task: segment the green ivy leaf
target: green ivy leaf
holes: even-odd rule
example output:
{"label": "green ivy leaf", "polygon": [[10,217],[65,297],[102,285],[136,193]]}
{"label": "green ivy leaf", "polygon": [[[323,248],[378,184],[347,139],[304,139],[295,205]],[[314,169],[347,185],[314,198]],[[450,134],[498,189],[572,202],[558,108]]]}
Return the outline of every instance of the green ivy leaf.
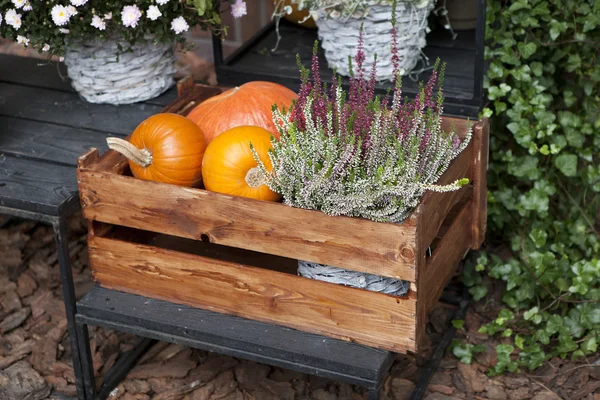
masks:
{"label": "green ivy leaf", "polygon": [[527,59],[531,57],[536,52],[537,48],[537,47],[535,43],[531,42],[525,44],[521,42],[517,44],[518,49],[524,59]]}
{"label": "green ivy leaf", "polygon": [[463,329],[465,324],[465,320],[452,320],[452,324],[455,329],[459,330]]}
{"label": "green ivy leaf", "polygon": [[575,176],[577,172],[577,165],[578,159],[576,155],[570,154],[562,154],[555,158],[554,165],[566,176],[571,177]]}

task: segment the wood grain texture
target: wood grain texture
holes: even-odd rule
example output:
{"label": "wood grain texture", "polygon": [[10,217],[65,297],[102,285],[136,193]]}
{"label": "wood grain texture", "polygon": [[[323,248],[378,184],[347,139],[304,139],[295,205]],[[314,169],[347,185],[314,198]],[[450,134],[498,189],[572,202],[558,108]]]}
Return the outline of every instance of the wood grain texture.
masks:
{"label": "wood grain texture", "polygon": [[[427,249],[437,234],[450,209],[464,196],[466,191],[471,191],[473,187],[467,186],[456,191],[441,193],[432,191],[428,191],[421,200],[422,224],[419,241],[420,239],[424,250]],[[472,165],[473,151],[475,143],[472,141],[467,147],[457,158],[453,160],[449,168],[436,184],[444,185],[452,183],[459,179],[467,177],[469,169]]]}
{"label": "wood grain texture", "polygon": [[36,87],[32,87],[0,82],[0,115],[20,118],[45,123],[49,123],[76,128],[82,128],[101,131],[107,134],[128,135],[144,120],[150,116],[160,112],[163,107],[144,103],[117,106],[101,104],[93,104],[83,101],[76,93],[55,91]]}
{"label": "wood grain texture", "polygon": [[297,259],[317,262],[364,272],[414,281],[415,277],[415,218],[410,218],[402,224],[379,223],[357,218],[327,216],[321,212],[294,208],[281,204],[225,195],[201,190],[145,181],[126,176],[80,168],[78,174],[80,194],[85,218],[92,220],[114,224],[186,238],[201,240],[204,234],[213,243]]}
{"label": "wood grain texture", "polygon": [[434,306],[451,277],[458,263],[466,254],[470,248],[471,242],[471,232],[469,228],[472,218],[472,201],[468,201],[460,210],[447,231],[434,250],[431,257],[427,259],[423,256],[418,260],[417,293],[417,311],[416,318],[417,340],[417,350],[424,337],[427,323],[427,315]]}
{"label": "wood grain texture", "polygon": [[412,298],[400,298],[308,279],[296,276],[148,246],[99,237],[91,237],[89,241],[90,263],[98,282],[104,287],[192,306],[286,326],[397,352],[404,352],[414,349],[416,301]]}
{"label": "wood grain texture", "polygon": [[487,176],[489,153],[489,120],[485,119],[479,123],[474,128],[474,152],[470,175],[474,182],[473,205],[472,236],[472,249],[476,250],[480,248],[485,238],[487,223]]}

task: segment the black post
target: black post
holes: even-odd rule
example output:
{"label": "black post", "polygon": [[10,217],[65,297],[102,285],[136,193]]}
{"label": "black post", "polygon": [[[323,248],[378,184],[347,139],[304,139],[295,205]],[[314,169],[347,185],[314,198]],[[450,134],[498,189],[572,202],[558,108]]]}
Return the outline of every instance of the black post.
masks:
{"label": "black post", "polygon": [[52,221],[57,249],[57,255],[60,268],[60,272],[68,329],[69,336],[72,352],[74,374],[76,382],[76,387],[79,399],[86,400],[93,400],[91,399],[86,399],[83,386],[81,362],[79,348],[77,338],[75,321],[76,307],[76,300],[68,246],[68,236],[67,221],[63,217],[58,217]]}

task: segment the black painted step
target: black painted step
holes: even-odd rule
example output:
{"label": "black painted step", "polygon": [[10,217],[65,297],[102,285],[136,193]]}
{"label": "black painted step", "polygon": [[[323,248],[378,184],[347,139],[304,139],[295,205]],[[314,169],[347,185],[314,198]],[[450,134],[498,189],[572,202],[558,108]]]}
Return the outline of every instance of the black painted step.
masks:
{"label": "black painted step", "polygon": [[394,358],[394,353],[283,327],[130,294],[102,288],[97,286],[77,303],[77,322],[125,331],[141,336],[180,344],[281,367],[367,387],[373,386],[382,375],[386,373]]}

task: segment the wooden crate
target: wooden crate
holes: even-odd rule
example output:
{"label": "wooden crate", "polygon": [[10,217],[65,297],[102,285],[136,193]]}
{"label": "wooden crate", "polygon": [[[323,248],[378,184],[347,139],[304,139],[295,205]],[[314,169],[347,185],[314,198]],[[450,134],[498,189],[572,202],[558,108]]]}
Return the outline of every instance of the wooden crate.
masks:
{"label": "wooden crate", "polygon": [[[357,218],[327,216],[321,212],[294,208],[281,204],[226,195],[190,188],[139,180],[132,177],[126,158],[110,150],[101,156],[93,149],[80,158],[78,170],[79,189],[84,216],[89,222],[89,255],[94,278],[104,287],[272,323],[397,352],[417,352],[425,330],[427,314],[437,300],[458,263],[469,249],[477,249],[483,241],[486,217],[486,177],[488,142],[488,121],[476,122],[472,143],[451,165],[439,183],[449,183],[466,175],[473,183],[455,192],[443,193],[428,192],[410,217],[403,224],[379,223]],[[297,259],[339,266],[358,271],[411,281],[409,295],[398,297],[304,278],[296,275]],[[179,85],[180,97],[164,111],[185,114],[197,103],[220,92],[218,88],[188,84]],[[463,137],[466,130],[466,120],[444,118],[444,125],[454,124]]]}

